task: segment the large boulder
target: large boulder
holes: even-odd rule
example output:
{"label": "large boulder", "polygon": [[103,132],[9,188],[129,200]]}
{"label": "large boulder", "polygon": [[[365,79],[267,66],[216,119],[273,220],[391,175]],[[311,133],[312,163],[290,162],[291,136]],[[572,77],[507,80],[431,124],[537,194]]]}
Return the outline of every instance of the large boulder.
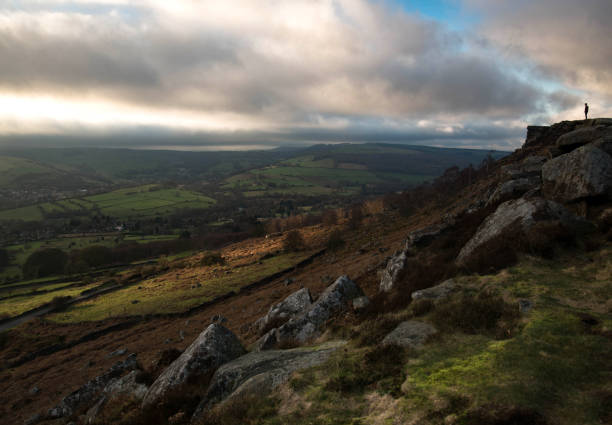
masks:
{"label": "large boulder", "polygon": [[449,279],[435,286],[428,288],[412,292],[411,297],[414,300],[425,300],[436,301],[444,299],[457,290],[458,286],[453,279]]}
{"label": "large boulder", "polygon": [[586,145],[571,152],[557,157],[545,163],[542,170],[543,188],[544,195],[559,201],[568,202],[584,198],[604,195],[612,196],[612,157],[594,145]]}
{"label": "large boulder", "polygon": [[190,380],[210,374],[221,365],[246,353],[237,337],[229,330],[219,324],[210,324],[179,357],[166,368],[150,387],[143,400],[143,407],[153,405]]}
{"label": "large boulder", "polygon": [[136,354],[131,354],[123,361],[118,362],[114,365],[105,373],[89,381],[80,388],[62,399],[59,405],[49,410],[47,416],[54,419],[69,416],[76,412],[80,408],[88,405],[96,399],[110,383],[115,381],[126,372],[133,371],[139,368],[136,358]]}
{"label": "large boulder", "polygon": [[417,349],[422,348],[422,347],[429,337],[437,333],[437,329],[433,326],[427,323],[412,320],[410,321],[406,321],[401,323],[383,339],[382,344],[385,345],[395,345],[406,348]]}
{"label": "large boulder", "polygon": [[563,151],[568,151],[586,144],[605,136],[612,136],[612,128],[602,125],[595,126],[586,126],[564,134],[557,139],[556,146]]}
{"label": "large boulder", "polygon": [[542,180],[538,177],[522,177],[504,182],[500,184],[489,198],[486,205],[491,205],[506,200],[516,198],[526,193],[531,190],[536,189],[540,186]]}
{"label": "large boulder", "polygon": [[269,310],[267,314],[256,322],[255,325],[259,332],[274,324],[280,325],[279,322],[288,320],[292,317],[307,310],[312,304],[312,298],[308,288],[303,288],[290,295],[282,301],[272,306]]}
{"label": "large boulder", "polygon": [[345,341],[336,341],[326,343],[318,347],[303,347],[286,350],[272,350],[257,352],[252,352],[222,366],[216,371],[211,380],[206,395],[199,405],[194,414],[195,419],[203,412],[215,404],[233,397],[251,394],[263,395],[267,393],[288,380],[293,372],[319,365],[325,362],[333,352],[345,345]]}
{"label": "large boulder", "polygon": [[501,177],[504,179],[509,179],[513,180],[515,179],[539,177],[543,164],[546,160],[546,157],[537,155],[533,155],[526,158],[519,163],[515,163],[503,166],[501,169]]}
{"label": "large boulder", "polygon": [[284,324],[278,328],[273,329],[264,335],[256,344],[255,350],[264,350],[272,348],[279,344],[283,345],[297,343],[302,344],[318,335],[326,321],[334,315],[349,308],[351,300],[363,296],[363,290],[345,275],[340,277],[322,293],[315,303],[307,310],[301,314],[292,318]]}
{"label": "large boulder", "polygon": [[455,225],[455,219],[452,217],[448,217],[438,223],[410,232],[406,240],[405,247],[406,251],[416,248],[420,248],[428,245],[437,237],[445,231]]}
{"label": "large boulder", "polygon": [[473,254],[475,250],[491,240],[508,232],[519,230],[527,230],[540,221],[557,220],[570,229],[577,230],[585,230],[592,226],[589,223],[577,217],[560,204],[540,198],[527,199],[521,198],[502,203],[479,227],[474,235],[461,250],[456,260],[457,264],[463,264]]}

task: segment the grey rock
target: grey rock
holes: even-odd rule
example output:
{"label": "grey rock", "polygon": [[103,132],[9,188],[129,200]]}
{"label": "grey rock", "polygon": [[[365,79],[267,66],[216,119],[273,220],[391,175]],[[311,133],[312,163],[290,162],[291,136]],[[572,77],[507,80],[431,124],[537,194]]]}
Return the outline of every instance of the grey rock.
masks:
{"label": "grey rock", "polygon": [[531,190],[539,188],[541,181],[540,177],[524,177],[507,181],[500,184],[489,198],[486,205],[491,205],[499,202],[518,197]]}
{"label": "grey rock", "polygon": [[363,309],[369,305],[370,303],[370,299],[366,296],[361,296],[363,297],[358,297],[354,299],[353,298],[352,305],[354,310],[358,311]]}
{"label": "grey rock", "polygon": [[400,251],[394,255],[389,259],[385,268],[381,274],[381,279],[379,289],[382,292],[387,292],[391,291],[399,279],[400,276],[406,265],[407,256],[406,251]]}
{"label": "grey rock", "polygon": [[[315,303],[310,306],[306,311],[299,315],[294,317],[278,328],[272,330],[257,342],[256,347],[267,347],[260,349],[265,349],[277,344],[292,343],[296,342],[302,344],[318,335],[326,321],[334,315],[348,308],[349,302],[356,298],[363,296],[363,290],[345,275],[340,277],[322,293]],[[262,339],[268,341],[266,344],[262,343]]]}
{"label": "grey rock", "polygon": [[453,279],[448,279],[440,284],[426,289],[416,291],[411,294],[411,297],[413,300],[424,299],[435,301],[443,299],[448,297],[452,293],[458,289],[458,285],[456,283]]}
{"label": "grey rock", "polygon": [[383,339],[382,344],[385,345],[397,345],[405,348],[420,349],[429,337],[437,333],[437,329],[433,326],[427,323],[416,321],[406,321],[401,323]]}
{"label": "grey rock", "polygon": [[40,391],[40,390],[37,386],[33,386],[28,392],[28,394],[32,396],[37,395]]}
{"label": "grey rock", "polygon": [[396,253],[390,257],[385,267],[381,273],[381,280],[379,286],[379,292],[390,292],[399,279],[405,267],[409,252],[416,248],[420,248],[426,246],[437,237],[450,228],[455,225],[455,218],[451,216],[447,216],[444,220],[438,223],[410,232],[406,240],[404,249]]}
{"label": "grey rock", "polygon": [[286,350],[272,350],[257,352],[252,352],[220,367],[215,373],[212,378],[206,394],[194,414],[194,419],[213,405],[227,399],[246,394],[265,394],[287,381],[294,372],[319,365],[327,361],[331,354],[346,344],[343,340],[327,343],[315,348],[311,347],[303,347]]}
{"label": "grey rock", "polygon": [[148,390],[143,400],[143,406],[149,406],[157,402],[170,392],[178,388],[189,380],[205,375],[214,371],[217,367],[242,355],[245,351],[237,337],[232,332],[220,325],[212,324],[207,327],[181,355],[165,369]]}
{"label": "grey rock", "polygon": [[566,151],[584,145],[602,137],[608,136],[612,136],[611,128],[601,125],[590,127],[583,127],[567,133],[559,137],[556,142],[556,146],[561,149]]}
{"label": "grey rock", "polygon": [[583,198],[604,195],[612,196],[612,157],[597,147],[590,145],[586,145],[571,152],[552,159],[545,164],[542,171],[543,187],[544,195],[553,199],[565,202],[573,201]]}
{"label": "grey rock", "polygon": [[88,424],[93,424],[96,419],[96,418],[102,409],[108,399],[104,396],[103,396],[89,409],[88,409],[83,420],[83,423]]}
{"label": "grey rock", "polygon": [[111,381],[121,376],[124,372],[136,370],[138,366],[136,359],[136,354],[130,354],[125,361],[116,363],[105,373],[93,379],[77,390],[62,399],[59,405],[49,410],[47,416],[51,418],[59,418],[72,415],[79,407],[85,406],[93,400],[100,394]]}
{"label": "grey rock", "polygon": [[453,217],[448,217],[441,222],[410,232],[405,243],[405,250],[409,250],[414,248],[418,248],[426,246],[438,236],[446,230],[455,225],[455,221]]}
{"label": "grey rock", "polygon": [[501,169],[501,174],[503,179],[508,179],[513,180],[517,179],[539,177],[543,164],[546,160],[546,157],[542,156],[534,156],[536,155],[525,158],[521,163],[505,165]]}
{"label": "grey rock", "polygon": [[288,320],[292,317],[307,310],[312,304],[312,298],[310,292],[307,288],[303,288],[288,296],[282,301],[272,306],[264,317],[255,322],[257,328],[261,333],[270,323],[278,323],[283,320]]}
{"label": "grey rock", "polygon": [[516,226],[521,230],[527,230],[539,221],[558,220],[570,229],[577,231],[585,231],[592,227],[590,223],[577,217],[560,204],[540,198],[525,199],[521,198],[502,203],[479,227],[474,235],[461,250],[456,261],[459,265],[464,263],[480,246],[505,232],[517,230]]}
{"label": "grey rock", "polygon": [[103,391],[110,399],[126,395],[141,400],[143,399],[148,389],[146,385],[138,382],[138,376],[142,372],[135,370],[120,378],[112,380],[107,384]]}
{"label": "grey rock", "polygon": [[107,356],[107,358],[119,356],[123,355],[127,353],[127,349],[123,348],[124,349],[119,349],[112,352]]}
{"label": "grey rock", "polygon": [[274,328],[267,332],[261,337],[256,341],[253,347],[253,351],[258,351],[269,350],[275,348],[279,342],[277,337],[278,329]]}
{"label": "grey rock", "polygon": [[287,286],[293,283],[294,281],[294,279],[292,278],[288,278],[283,281],[283,282],[285,286]]}

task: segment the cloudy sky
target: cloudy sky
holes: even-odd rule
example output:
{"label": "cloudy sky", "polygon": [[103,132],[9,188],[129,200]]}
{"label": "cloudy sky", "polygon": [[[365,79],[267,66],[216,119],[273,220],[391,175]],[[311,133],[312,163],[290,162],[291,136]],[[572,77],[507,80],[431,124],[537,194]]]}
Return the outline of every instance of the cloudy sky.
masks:
{"label": "cloudy sky", "polygon": [[512,149],[521,145],[527,123],[545,124],[565,119],[581,119],[584,101],[588,101],[594,116],[612,116],[612,1],[606,0],[148,0],[0,0],[0,140],[93,140],[122,145],[141,140],[152,143],[302,143],[345,141],[389,141],[436,145]]}

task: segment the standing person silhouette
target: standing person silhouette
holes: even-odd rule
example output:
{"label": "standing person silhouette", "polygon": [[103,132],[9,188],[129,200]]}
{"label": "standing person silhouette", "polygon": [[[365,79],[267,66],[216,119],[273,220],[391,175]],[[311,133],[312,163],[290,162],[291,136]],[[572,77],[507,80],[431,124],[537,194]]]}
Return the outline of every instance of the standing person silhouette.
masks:
{"label": "standing person silhouette", "polygon": [[585,120],[589,118],[586,117],[588,117],[589,107],[587,103],[585,103],[584,114],[585,112]]}

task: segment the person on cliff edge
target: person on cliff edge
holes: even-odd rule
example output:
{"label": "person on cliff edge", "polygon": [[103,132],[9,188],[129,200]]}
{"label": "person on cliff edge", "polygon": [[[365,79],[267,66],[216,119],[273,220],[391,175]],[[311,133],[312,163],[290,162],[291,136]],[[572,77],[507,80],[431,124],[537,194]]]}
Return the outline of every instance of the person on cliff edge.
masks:
{"label": "person on cliff edge", "polygon": [[585,103],[584,114],[585,112],[585,120],[588,119],[588,115],[589,107],[587,103]]}

